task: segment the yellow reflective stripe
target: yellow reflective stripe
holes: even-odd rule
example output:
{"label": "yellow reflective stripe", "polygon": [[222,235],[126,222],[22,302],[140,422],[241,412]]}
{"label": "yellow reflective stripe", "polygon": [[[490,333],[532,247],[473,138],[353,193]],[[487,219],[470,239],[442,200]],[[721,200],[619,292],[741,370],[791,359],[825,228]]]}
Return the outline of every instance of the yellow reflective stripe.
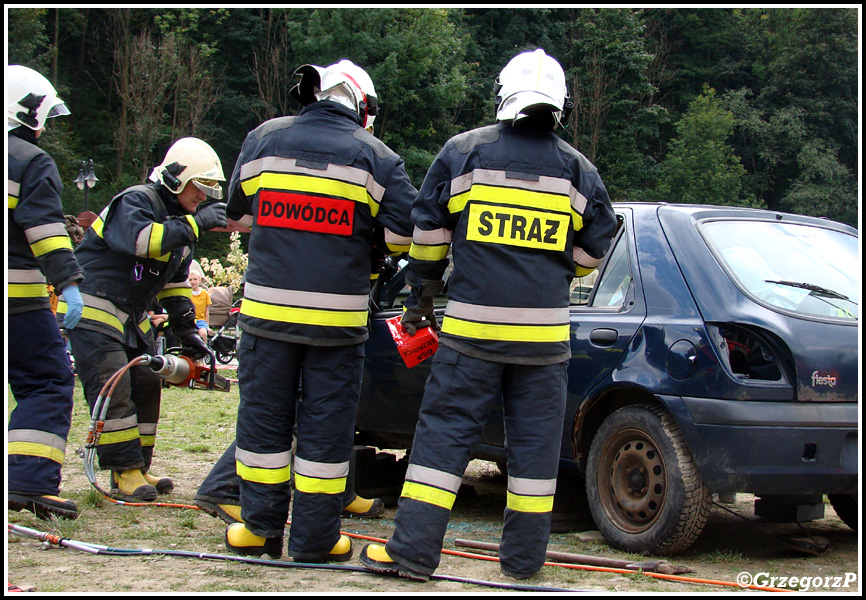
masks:
{"label": "yellow reflective stripe", "polygon": [[467,202],[469,198],[469,191],[459,194],[449,199],[448,205],[448,209],[450,213],[456,213],[460,212],[464,209]]}
{"label": "yellow reflective stripe", "polygon": [[106,432],[104,430],[99,439],[99,446],[104,445],[120,443],[131,441],[139,438],[139,432],[137,428],[123,430]]}
{"label": "yellow reflective stripe", "polygon": [[295,473],[294,484],[296,490],[307,493],[338,494],[343,493],[346,488],[346,478],[323,479],[305,476]]}
{"label": "yellow reflective stripe", "polygon": [[192,295],[192,291],[190,287],[175,287],[171,288],[165,288],[157,293],[157,299],[160,300],[170,297],[179,296],[186,297],[191,299]]}
{"label": "yellow reflective stripe", "polygon": [[442,324],[442,332],[467,338],[517,342],[560,342],[569,340],[569,324],[547,326],[541,325],[509,325],[473,322],[455,318],[445,315]]}
{"label": "yellow reflective stripe", "polygon": [[162,223],[158,223],[154,222],[151,228],[148,245],[147,257],[156,259],[167,263],[171,256],[171,252],[164,254],[161,253],[165,227]]}
{"label": "yellow reflective stripe", "polygon": [[346,199],[369,205],[372,215],[376,216],[378,209],[378,205],[369,193],[366,187],[342,181],[311,176],[279,173],[264,173],[245,181],[241,185],[244,192],[248,197],[254,195],[262,188],[280,191],[288,191],[327,195]]}
{"label": "yellow reflective stripe", "polygon": [[30,245],[33,254],[38,257],[56,250],[63,249],[67,249],[72,250],[72,246],[70,238],[67,236],[55,236],[46,238]]}
{"label": "yellow reflective stripe", "polygon": [[148,316],[138,324],[139,329],[142,333],[146,333],[151,330],[151,325],[149,316]]}
{"label": "yellow reflective stripe", "polygon": [[325,326],[347,327],[366,326],[368,317],[367,311],[344,311],[322,310],[263,304],[245,297],[241,307],[241,314],[256,318],[273,321]]}
{"label": "yellow reflective stripe", "polygon": [[579,265],[575,265],[575,277],[582,277],[588,275],[594,271],[595,271],[597,267],[584,267]]}
{"label": "yellow reflective stripe", "polygon": [[507,508],[520,512],[537,513],[551,512],[553,507],[554,495],[546,496],[526,496],[515,494],[509,491],[507,494]]}
{"label": "yellow reflective stripe", "polygon": [[413,242],[409,251],[409,256],[418,260],[429,261],[436,261],[444,259],[447,256],[450,246],[447,244],[433,246],[416,244]]}
{"label": "yellow reflective stripe", "polygon": [[290,480],[291,476],[291,467],[287,466],[275,469],[271,469],[245,466],[241,461],[236,461],[236,473],[243,479],[250,482],[270,484],[284,483]]}
{"label": "yellow reflective stripe", "polygon": [[139,434],[140,443],[142,447],[153,447],[155,444],[155,435],[145,435]]}
{"label": "yellow reflective stripe", "polygon": [[17,206],[19,200],[18,197],[13,196],[8,194],[7,198],[8,202],[8,208],[11,209],[15,209]]}
{"label": "yellow reflective stripe", "polygon": [[410,250],[410,245],[399,245],[385,242],[389,252],[396,254],[404,253]]}
{"label": "yellow reflective stripe", "polygon": [[451,510],[456,499],[455,493],[419,483],[410,481],[405,481],[402,489],[401,496],[430,504]]}
{"label": "yellow reflective stripe", "polygon": [[576,212],[572,211],[572,226],[574,231],[580,231],[583,227],[583,221],[582,216]]}
{"label": "yellow reflective stripe", "polygon": [[7,287],[7,294],[9,298],[21,298],[46,297],[48,296],[47,285],[43,283],[33,284],[17,284],[9,283]]}
{"label": "yellow reflective stripe", "polygon": [[531,209],[537,209],[553,211],[566,214],[572,214],[571,202],[567,195],[558,194],[506,187],[474,184],[469,191],[470,199],[474,201],[481,201],[516,206]]}
{"label": "yellow reflective stripe", "polygon": [[[84,305],[82,313],[82,319],[100,322],[105,324],[118,330],[122,333],[124,329],[123,323],[114,315],[105,311]],[[57,308],[57,313],[62,315],[67,312],[68,306],[65,302],[59,300]]]}
{"label": "yellow reflective stripe", "polygon": [[90,227],[98,237],[103,238],[104,222],[100,216],[96,218]]}
{"label": "yellow reflective stripe", "polygon": [[9,442],[7,445],[7,453],[10,455],[19,455],[39,457],[49,459],[58,463],[63,464],[65,455],[63,451],[51,446],[32,442]]}
{"label": "yellow reflective stripe", "polygon": [[192,228],[196,239],[198,239],[200,234],[198,225],[193,216],[194,215],[186,215],[186,219]]}

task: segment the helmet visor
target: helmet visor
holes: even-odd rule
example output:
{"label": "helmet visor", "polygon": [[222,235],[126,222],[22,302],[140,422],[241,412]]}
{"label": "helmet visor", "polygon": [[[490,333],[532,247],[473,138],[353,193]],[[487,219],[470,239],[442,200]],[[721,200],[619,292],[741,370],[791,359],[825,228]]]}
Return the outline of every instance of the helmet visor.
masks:
{"label": "helmet visor", "polygon": [[222,190],[217,180],[200,178],[194,178],[189,180],[201,191],[210,197],[218,200],[222,199]]}
{"label": "helmet visor", "polygon": [[54,117],[70,115],[71,113],[66,104],[60,101],[58,103],[51,107],[46,118],[54,118]]}

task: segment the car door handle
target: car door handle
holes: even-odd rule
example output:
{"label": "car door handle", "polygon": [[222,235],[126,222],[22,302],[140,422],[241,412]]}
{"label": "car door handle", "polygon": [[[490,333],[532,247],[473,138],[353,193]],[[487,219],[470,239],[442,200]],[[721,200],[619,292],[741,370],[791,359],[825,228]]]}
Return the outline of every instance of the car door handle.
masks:
{"label": "car door handle", "polygon": [[615,344],[619,336],[617,330],[612,329],[600,328],[601,329],[596,329],[591,332],[589,338],[594,345],[601,346],[611,346]]}

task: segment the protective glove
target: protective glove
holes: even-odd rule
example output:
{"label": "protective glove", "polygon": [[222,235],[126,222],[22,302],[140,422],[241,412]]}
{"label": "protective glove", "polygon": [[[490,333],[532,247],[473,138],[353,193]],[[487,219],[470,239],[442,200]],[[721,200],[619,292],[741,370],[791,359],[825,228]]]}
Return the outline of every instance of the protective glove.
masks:
{"label": "protective glove", "polygon": [[193,217],[200,231],[206,231],[216,227],[226,227],[227,223],[226,208],[226,203],[222,202],[216,202],[198,210]]}
{"label": "protective glove", "polygon": [[61,294],[67,306],[67,310],[65,314],[63,324],[66,329],[73,329],[78,323],[82,315],[84,304],[77,284],[69,284],[63,288]]}
{"label": "protective glove", "polygon": [[434,299],[441,291],[444,285],[443,281],[423,280],[419,286],[413,286],[409,297],[404,305],[405,309],[400,323],[410,336],[414,336],[419,328],[429,327],[435,331],[439,331],[440,327],[434,313]]}
{"label": "protective glove", "polygon": [[209,350],[205,342],[195,330],[185,333],[178,336],[182,346],[181,354],[195,360],[199,360],[208,355]]}

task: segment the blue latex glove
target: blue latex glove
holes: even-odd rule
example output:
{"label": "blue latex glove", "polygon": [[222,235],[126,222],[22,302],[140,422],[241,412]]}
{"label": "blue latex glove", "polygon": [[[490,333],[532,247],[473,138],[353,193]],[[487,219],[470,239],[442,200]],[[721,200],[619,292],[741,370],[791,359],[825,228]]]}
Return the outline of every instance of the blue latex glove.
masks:
{"label": "blue latex glove", "polygon": [[78,323],[81,318],[84,304],[77,285],[70,284],[63,288],[61,294],[65,303],[67,304],[67,310],[65,314],[63,324],[66,329],[73,329]]}

